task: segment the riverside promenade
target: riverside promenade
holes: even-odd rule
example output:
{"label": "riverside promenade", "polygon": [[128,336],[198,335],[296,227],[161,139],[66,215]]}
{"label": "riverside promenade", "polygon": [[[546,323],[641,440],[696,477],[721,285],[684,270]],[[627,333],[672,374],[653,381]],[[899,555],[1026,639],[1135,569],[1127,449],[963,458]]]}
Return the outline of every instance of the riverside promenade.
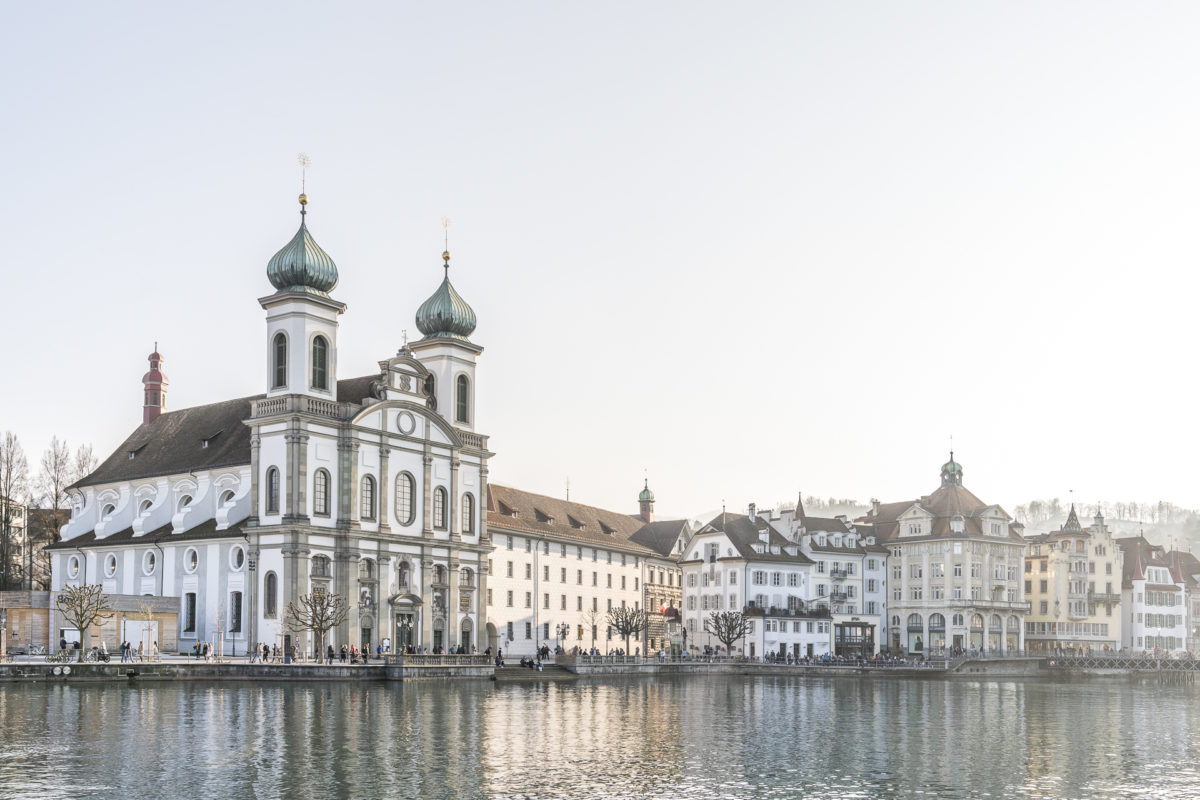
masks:
{"label": "riverside promenade", "polygon": [[722,674],[784,677],[905,678],[923,680],[1055,677],[1159,677],[1163,681],[1191,683],[1200,669],[1200,660],[1156,658],[1149,656],[1036,657],[1032,656],[964,657],[892,663],[870,661],[855,663],[822,662],[785,664],[737,658],[685,659],[661,659],[653,657],[560,655],[536,671],[511,660],[501,669],[486,655],[409,655],[391,654],[364,664],[300,662],[294,663],[253,663],[243,658],[207,661],[171,655],[154,661],[50,662],[41,657],[27,656],[0,664],[0,682],[90,682],[188,680],[215,681],[263,680],[272,681],[427,681],[493,680],[504,683],[619,677],[633,678]]}

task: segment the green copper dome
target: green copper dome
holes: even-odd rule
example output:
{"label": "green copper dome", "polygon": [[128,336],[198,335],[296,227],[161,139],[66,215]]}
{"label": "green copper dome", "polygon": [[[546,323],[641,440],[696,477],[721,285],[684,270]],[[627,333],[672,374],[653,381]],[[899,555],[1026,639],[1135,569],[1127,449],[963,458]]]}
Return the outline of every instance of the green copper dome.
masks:
{"label": "green copper dome", "polygon": [[419,330],[428,338],[450,338],[466,341],[476,328],[476,317],[473,310],[454,288],[448,279],[449,253],[445,252],[443,256],[445,263],[446,274],[440,286],[419,308],[416,315],[416,323]]}
{"label": "green copper dome", "polygon": [[648,489],[648,478],[644,484],[643,490],[639,494],[639,502],[654,502],[654,495],[652,491]]}
{"label": "green copper dome", "polygon": [[267,276],[278,291],[298,291],[326,295],[338,284],[338,273],[336,265],[332,259],[315,241],[307,229],[304,218],[307,198],[301,194],[302,216],[300,228],[293,237],[270,261],[267,268]]}
{"label": "green copper dome", "polygon": [[962,479],[963,469],[961,465],[954,460],[953,451],[950,452],[950,460],[941,467],[941,479],[943,487],[950,486],[962,486]]}

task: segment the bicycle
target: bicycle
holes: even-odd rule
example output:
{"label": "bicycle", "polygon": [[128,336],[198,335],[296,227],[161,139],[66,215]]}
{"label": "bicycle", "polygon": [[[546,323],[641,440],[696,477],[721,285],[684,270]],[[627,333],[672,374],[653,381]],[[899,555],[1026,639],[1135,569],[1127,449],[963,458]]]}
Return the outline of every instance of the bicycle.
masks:
{"label": "bicycle", "polygon": [[89,662],[96,662],[100,661],[106,663],[110,661],[110,655],[106,652],[100,651],[98,647],[93,647],[86,653],[85,660]]}

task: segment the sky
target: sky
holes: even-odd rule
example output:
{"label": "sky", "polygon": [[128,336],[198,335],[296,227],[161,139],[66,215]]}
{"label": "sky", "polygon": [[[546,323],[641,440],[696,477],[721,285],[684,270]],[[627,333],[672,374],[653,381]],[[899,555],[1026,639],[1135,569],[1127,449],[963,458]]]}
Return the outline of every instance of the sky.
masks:
{"label": "sky", "polygon": [[53,436],[109,454],[141,421],[141,377],[157,340],[174,409],[265,392],[265,264],[298,227],[299,152],[308,152],[309,229],[340,268],[339,378],[370,374],[415,331],[414,311],[441,281],[442,217],[450,217],[451,280],[478,315],[477,431],[490,435],[492,481],[578,501],[632,513],[647,476],[661,517],[776,504],[802,494],[896,501],[932,492],[952,442],[970,490],[1009,509],[1036,497],[1174,502],[1200,508],[1194,367],[1200,167],[1200,6],[1193,3],[714,3],[217,3],[8,4],[0,31],[0,210],[5,308],[0,320],[7,365],[0,388],[0,431],[13,430],[34,465]]}

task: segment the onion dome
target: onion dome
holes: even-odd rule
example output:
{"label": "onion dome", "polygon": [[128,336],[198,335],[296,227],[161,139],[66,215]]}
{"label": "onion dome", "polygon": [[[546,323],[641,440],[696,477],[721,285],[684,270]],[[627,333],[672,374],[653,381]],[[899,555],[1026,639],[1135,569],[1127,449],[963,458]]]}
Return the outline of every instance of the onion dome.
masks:
{"label": "onion dome", "polygon": [[449,281],[448,275],[450,252],[444,251],[443,256],[446,273],[443,281],[436,291],[419,308],[416,314],[416,323],[419,330],[424,334],[426,339],[437,338],[448,338],[466,341],[476,328],[476,316],[473,310],[457,292]]}
{"label": "onion dome", "polygon": [[639,502],[654,502],[654,495],[652,491],[648,489],[648,479],[646,479],[644,483],[644,488],[639,494]]}
{"label": "onion dome", "polygon": [[941,479],[943,487],[950,486],[962,486],[962,479],[963,469],[961,465],[954,460],[953,451],[950,452],[950,460],[941,467]]}
{"label": "onion dome", "polygon": [[338,284],[338,272],[334,261],[315,241],[307,229],[305,222],[307,199],[305,193],[299,196],[302,218],[300,227],[294,236],[270,261],[267,268],[267,276],[274,287],[280,291],[296,291],[326,295]]}

